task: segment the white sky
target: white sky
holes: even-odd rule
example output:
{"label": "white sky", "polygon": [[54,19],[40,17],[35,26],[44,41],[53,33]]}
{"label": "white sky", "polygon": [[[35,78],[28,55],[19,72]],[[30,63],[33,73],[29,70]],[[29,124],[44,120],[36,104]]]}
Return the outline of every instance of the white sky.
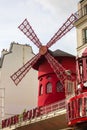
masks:
{"label": "white sky", "polygon": [[[33,28],[38,36],[38,37],[43,44],[46,44],[62,25],[67,19],[71,14],[71,13],[75,13],[77,10],[77,3],[80,1],[78,0],[0,0],[0,53],[2,49],[9,49],[10,45],[10,43],[14,41],[19,43],[22,44],[28,44],[32,46],[35,53],[37,53],[38,50],[36,46],[17,28],[25,18],[27,18]],[[64,36],[64,37],[51,47],[51,50],[61,49],[70,53],[75,54],[76,54],[76,31],[74,27],[67,35]]]}

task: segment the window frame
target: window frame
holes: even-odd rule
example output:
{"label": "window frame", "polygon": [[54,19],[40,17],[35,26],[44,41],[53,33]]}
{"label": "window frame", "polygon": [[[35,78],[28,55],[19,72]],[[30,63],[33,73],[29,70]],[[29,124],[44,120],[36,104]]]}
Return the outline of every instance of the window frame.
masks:
{"label": "window frame", "polygon": [[84,15],[86,15],[87,13],[87,3],[84,7]]}
{"label": "window frame", "polygon": [[[50,82],[49,81],[46,85],[46,92],[47,94],[52,93],[52,83]],[[50,86],[49,87],[49,85],[50,85]]]}
{"label": "window frame", "polygon": [[[60,81],[57,81],[56,86],[56,91],[59,92],[64,92],[64,88]],[[58,86],[61,85],[61,87]]]}
{"label": "window frame", "polygon": [[87,43],[87,27],[84,31],[84,33],[85,43]]}
{"label": "window frame", "polygon": [[43,95],[43,85],[41,83],[40,86],[39,96]]}
{"label": "window frame", "polygon": [[83,31],[83,44],[86,44],[87,42],[87,28],[84,28]]}

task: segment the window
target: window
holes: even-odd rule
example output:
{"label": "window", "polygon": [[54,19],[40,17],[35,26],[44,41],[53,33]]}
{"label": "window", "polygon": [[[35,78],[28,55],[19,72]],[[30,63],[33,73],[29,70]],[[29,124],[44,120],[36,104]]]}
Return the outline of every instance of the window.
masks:
{"label": "window", "polygon": [[85,113],[87,117],[87,98],[84,98],[85,104]]}
{"label": "window", "polygon": [[59,80],[56,85],[57,92],[63,92],[63,86]]}
{"label": "window", "polygon": [[51,77],[49,76],[46,77],[48,78],[46,79],[51,80]]}
{"label": "window", "polygon": [[46,89],[47,93],[52,93],[52,84],[51,83],[47,83],[47,87],[46,85],[47,91]]}
{"label": "window", "polygon": [[87,98],[85,96],[83,103],[84,104],[83,107],[83,116],[87,116]]}
{"label": "window", "polygon": [[72,120],[73,118],[73,114],[74,116],[73,110],[74,112],[73,108],[74,110],[73,105],[73,101],[70,101],[70,106],[71,112],[70,110],[71,118]]}
{"label": "window", "polygon": [[85,38],[85,43],[87,43],[87,29],[84,30]]}
{"label": "window", "polygon": [[78,105],[79,109],[78,107],[79,112],[79,116],[83,117],[82,116],[82,99],[81,97],[78,101]]}
{"label": "window", "polygon": [[43,78],[42,77],[38,80],[42,81]]}
{"label": "window", "polygon": [[70,103],[68,103],[68,112],[67,110],[68,119],[72,118],[71,117],[71,112]]}
{"label": "window", "polygon": [[84,14],[87,14],[87,5],[85,5],[84,8]]}
{"label": "window", "polygon": [[68,82],[68,92],[71,93],[73,92],[73,82],[69,81]]}
{"label": "window", "polygon": [[38,95],[42,95],[43,93],[43,87],[41,83],[40,88],[40,94]]}
{"label": "window", "polygon": [[87,43],[87,28],[83,30],[83,42],[84,44]]}

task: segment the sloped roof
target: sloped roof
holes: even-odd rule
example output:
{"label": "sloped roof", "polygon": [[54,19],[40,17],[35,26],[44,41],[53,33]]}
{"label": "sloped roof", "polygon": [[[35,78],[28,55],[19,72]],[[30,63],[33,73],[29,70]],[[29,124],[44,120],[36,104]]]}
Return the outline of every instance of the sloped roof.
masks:
{"label": "sloped roof", "polygon": [[[13,45],[18,45],[22,46],[20,45],[24,46],[28,46],[31,47],[29,45],[25,44],[21,44],[13,42],[10,44],[10,46],[9,51],[8,51],[0,57],[0,67],[1,69],[4,59],[4,57],[9,54],[12,53]],[[33,51],[32,52],[34,55]],[[32,48],[31,49],[32,51]]]}
{"label": "sloped roof", "polygon": [[[56,58],[57,57],[70,57],[75,58],[75,56],[73,55],[58,49],[58,50],[53,51],[49,50],[48,50],[51,55]],[[47,60],[45,59],[44,55],[42,55],[34,65],[33,68],[37,70],[38,70],[39,66],[39,65],[43,64],[43,62]]]}
{"label": "sloped roof", "polygon": [[59,56],[64,56],[71,57],[75,57],[75,56],[71,54],[58,49],[54,51],[49,51],[53,53],[52,54],[54,57]]}

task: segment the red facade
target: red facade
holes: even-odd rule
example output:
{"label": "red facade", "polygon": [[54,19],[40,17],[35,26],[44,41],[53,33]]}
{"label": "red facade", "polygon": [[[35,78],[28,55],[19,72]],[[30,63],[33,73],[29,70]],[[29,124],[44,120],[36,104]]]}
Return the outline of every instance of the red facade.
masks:
{"label": "red facade", "polygon": [[[65,85],[62,85],[59,80],[58,78],[49,64],[45,59],[43,63],[39,65],[38,72],[39,87],[38,94],[38,106],[43,106],[53,103],[57,101],[59,101],[65,98]],[[62,65],[66,70],[70,70],[71,72],[75,79],[76,77],[76,68],[75,57],[65,56],[57,56],[56,58]]]}
{"label": "red facade", "polygon": [[[77,83],[76,90],[76,94],[75,96],[70,98],[67,102],[67,109],[68,125],[71,126],[76,126],[81,124],[82,126],[85,122],[86,126],[87,129],[87,47],[83,52],[81,57],[78,57],[76,63],[77,61]],[[80,127],[79,128],[80,130]]]}

